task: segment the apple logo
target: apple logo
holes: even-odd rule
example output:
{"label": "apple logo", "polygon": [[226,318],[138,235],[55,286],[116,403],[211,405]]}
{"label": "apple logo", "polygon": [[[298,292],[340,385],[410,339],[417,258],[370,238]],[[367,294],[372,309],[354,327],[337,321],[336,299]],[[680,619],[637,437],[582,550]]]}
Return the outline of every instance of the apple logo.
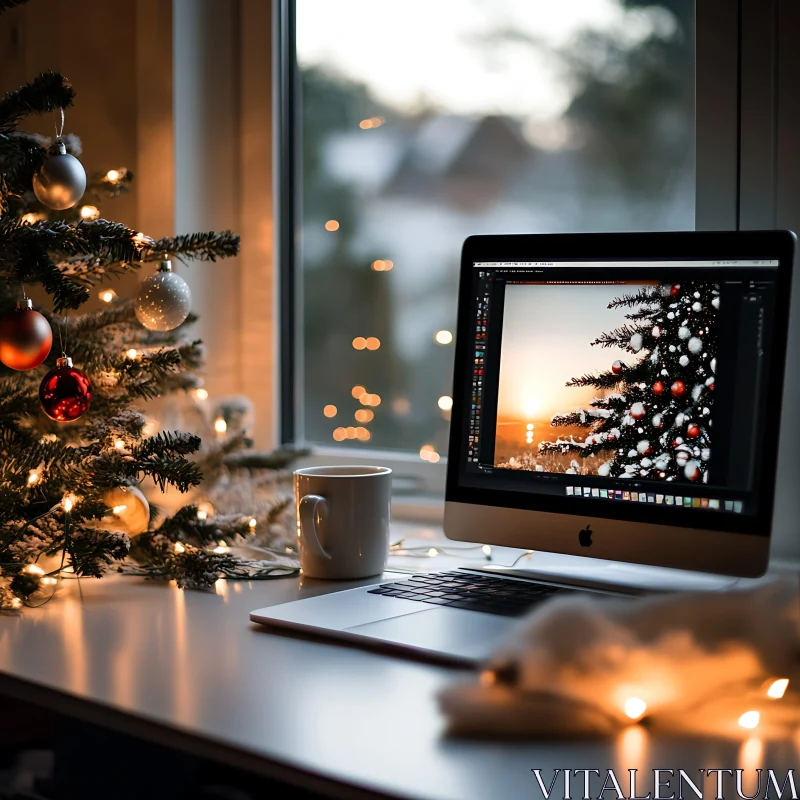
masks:
{"label": "apple logo", "polygon": [[579,531],[578,538],[579,538],[579,542],[582,547],[590,547],[592,544],[592,535],[593,531],[591,529],[590,524],[587,524],[585,528]]}

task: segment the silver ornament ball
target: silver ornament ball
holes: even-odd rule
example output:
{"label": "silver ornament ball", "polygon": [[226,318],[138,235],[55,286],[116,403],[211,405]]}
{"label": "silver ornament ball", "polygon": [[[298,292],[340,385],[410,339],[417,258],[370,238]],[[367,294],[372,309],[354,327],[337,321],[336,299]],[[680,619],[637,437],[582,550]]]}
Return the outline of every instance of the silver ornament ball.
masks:
{"label": "silver ornament ball", "polygon": [[86,173],[80,161],[66,152],[65,144],[60,141],[50,149],[45,161],[33,177],[33,190],[40,203],[54,210],[63,210],[73,207],[82,197],[86,188]]}
{"label": "silver ornament ball", "polygon": [[191,310],[191,293],[188,285],[183,278],[171,271],[171,261],[162,261],[158,272],[144,280],[140,286],[134,305],[137,318],[142,325],[149,330],[158,331],[167,331],[172,330],[184,322]]}

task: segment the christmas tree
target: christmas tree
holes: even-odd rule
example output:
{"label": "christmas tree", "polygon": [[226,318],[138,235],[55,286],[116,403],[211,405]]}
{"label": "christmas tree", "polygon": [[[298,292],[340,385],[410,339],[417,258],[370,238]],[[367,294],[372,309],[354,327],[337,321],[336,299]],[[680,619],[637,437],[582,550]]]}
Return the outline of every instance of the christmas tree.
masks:
{"label": "christmas tree", "polygon": [[[46,602],[62,577],[101,576],[111,570],[176,580],[181,587],[209,588],[219,577],[260,578],[293,570],[279,524],[289,504],[283,481],[292,452],[260,453],[252,451],[241,421],[248,403],[234,401],[217,408],[213,421],[202,405],[209,399],[196,373],[203,361],[202,343],[190,338],[189,287],[168,265],[177,261],[214,261],[236,255],[240,239],[229,230],[156,239],[101,217],[99,206],[127,189],[133,176],[124,168],[112,169],[88,181],[79,160],[80,140],[62,133],[64,113],[73,103],[74,91],[62,75],[50,71],[0,99],[0,435],[0,610]],[[201,434],[161,429],[135,405],[172,393],[183,395],[191,402]],[[153,261],[161,270],[143,282],[135,301],[118,299],[108,282]],[[148,502],[142,489],[190,492],[193,501],[167,515]],[[56,141],[17,130],[25,116],[56,113]],[[103,310],[77,313],[95,290],[108,305]],[[243,560],[230,549],[246,545],[257,560]],[[44,301],[34,310],[25,289]]]}
{"label": "christmas tree", "polygon": [[540,451],[575,455],[574,464],[566,472],[579,473],[581,461],[593,456],[603,459],[595,473],[603,476],[665,481],[707,482],[712,443],[712,419],[717,343],[716,321],[720,301],[718,284],[695,282],[682,284],[647,286],[615,298],[607,307],[631,309],[626,324],[603,334],[592,342],[593,346],[622,348],[632,354],[631,362],[615,360],[607,371],[573,378],[567,386],[597,388],[598,394],[588,408],[552,417],[552,427],[573,426],[589,429],[582,441],[573,436],[539,444]]}

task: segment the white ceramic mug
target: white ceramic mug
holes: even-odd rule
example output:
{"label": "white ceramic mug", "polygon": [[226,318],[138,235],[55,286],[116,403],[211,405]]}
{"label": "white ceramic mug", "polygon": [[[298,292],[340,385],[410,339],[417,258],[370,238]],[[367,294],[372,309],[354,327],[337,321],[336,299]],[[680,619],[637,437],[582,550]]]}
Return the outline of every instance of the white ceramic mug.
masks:
{"label": "white ceramic mug", "polygon": [[311,578],[334,579],[358,579],[380,574],[386,566],[389,546],[391,488],[391,469],[375,466],[332,466],[303,468],[294,471],[297,530],[301,565],[304,575]]}

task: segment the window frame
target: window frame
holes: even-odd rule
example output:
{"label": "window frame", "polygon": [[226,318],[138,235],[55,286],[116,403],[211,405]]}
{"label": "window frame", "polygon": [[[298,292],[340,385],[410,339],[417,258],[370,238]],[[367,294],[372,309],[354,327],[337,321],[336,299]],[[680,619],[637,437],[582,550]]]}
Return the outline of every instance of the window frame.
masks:
{"label": "window frame", "polygon": [[[695,57],[695,205],[696,230],[735,230],[741,228],[774,228],[778,219],[777,116],[777,77],[778,5],[787,18],[794,13],[788,0],[696,0]],[[276,223],[280,307],[279,334],[279,433],[282,444],[303,446],[302,407],[304,396],[302,382],[302,282],[299,278],[301,231],[301,200],[298,176],[301,131],[297,113],[296,0],[274,0],[275,125]],[[444,495],[446,456],[434,465],[420,460],[416,453],[409,452],[314,445],[305,461],[309,463],[378,463],[393,468],[397,476],[419,489],[417,494],[437,498],[439,504],[431,512],[429,503],[410,502],[411,514],[439,518]]]}

